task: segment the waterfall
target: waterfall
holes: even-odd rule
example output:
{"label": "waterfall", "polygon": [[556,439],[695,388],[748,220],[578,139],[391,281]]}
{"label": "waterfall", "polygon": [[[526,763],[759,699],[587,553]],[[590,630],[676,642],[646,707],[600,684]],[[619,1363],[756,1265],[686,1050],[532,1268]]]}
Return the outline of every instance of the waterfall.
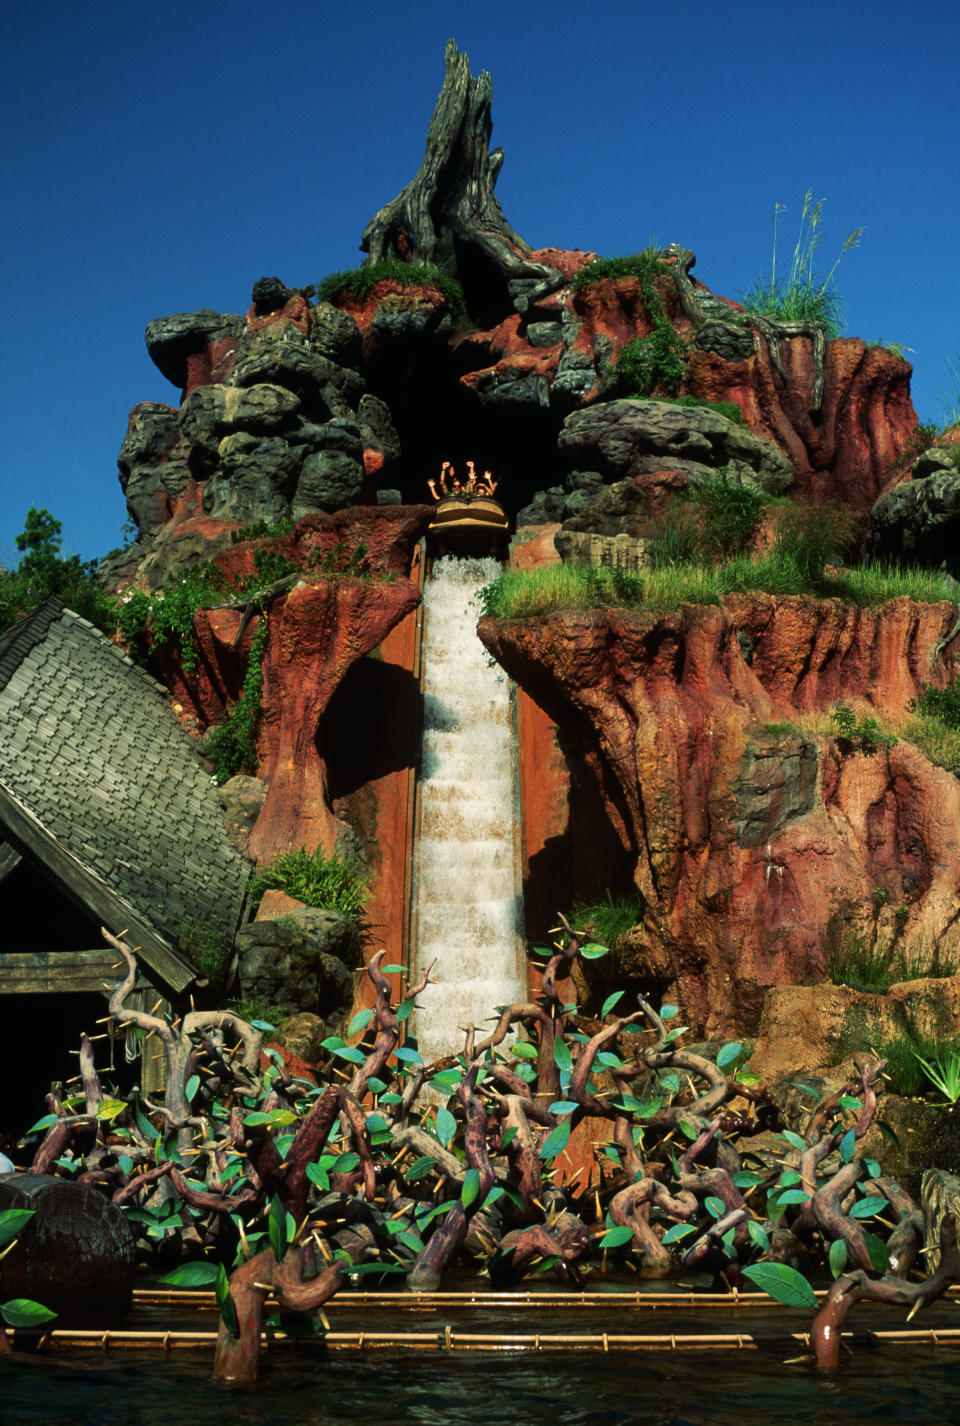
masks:
{"label": "waterfall", "polygon": [[473,595],[501,572],[497,560],[448,557],[436,560],[424,591],[423,695],[424,703],[419,829],[415,881],[415,934],[410,979],[415,983],[434,956],[437,981],[420,995],[415,1027],[423,1060],[463,1051],[462,1025],[488,1026],[495,1006],[526,998],[526,975],[519,945],[522,906],[516,877],[513,736],[509,683],[503,671],[491,663],[475,632],[480,610]]}

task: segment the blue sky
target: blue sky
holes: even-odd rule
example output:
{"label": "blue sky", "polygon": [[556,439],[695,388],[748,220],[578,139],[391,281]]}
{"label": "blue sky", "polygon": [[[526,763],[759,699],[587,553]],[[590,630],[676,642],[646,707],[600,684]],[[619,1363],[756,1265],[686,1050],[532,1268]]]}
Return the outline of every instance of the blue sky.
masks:
{"label": "blue sky", "polygon": [[537,0],[516,3],[334,6],[326,3],[103,0],[40,0],[36,7],[6,7],[1,61],[5,196],[0,231],[5,313],[0,379],[7,472],[0,491],[0,563],[15,560],[13,541],[29,504],[46,506],[63,521],[66,550],[92,558],[120,542],[125,511],[115,465],[130,408],[139,400],[178,400],[145,353],[142,330],[151,318],[202,307],[242,313],[256,277],[275,274],[298,287],[359,261],[357,245],[366,222],[417,170],[450,34],[494,79],[494,140],[507,154],[497,191],[510,222],[534,246],[582,247],[613,255],[677,240],[697,252],[697,274],[716,291],[736,298],[769,266],[773,205],[783,202],[780,254],[792,251],[804,191],[826,199],[820,254],[829,267],[850,230],[864,225],[860,247],[843,259],[836,278],[847,305],[847,333],[912,347],[914,402],[921,420],[939,420],[956,397],[947,365],[960,351],[954,261],[960,224],[956,75],[960,12],[954,3],[741,3]]}

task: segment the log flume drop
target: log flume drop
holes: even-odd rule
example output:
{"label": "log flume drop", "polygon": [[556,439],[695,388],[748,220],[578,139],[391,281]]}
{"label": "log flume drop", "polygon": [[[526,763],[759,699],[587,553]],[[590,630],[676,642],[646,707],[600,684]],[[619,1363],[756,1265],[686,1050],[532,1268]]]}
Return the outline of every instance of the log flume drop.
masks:
{"label": "log flume drop", "polygon": [[483,1025],[495,1006],[526,998],[526,982],[518,935],[522,913],[515,858],[514,745],[509,683],[502,670],[492,665],[475,632],[480,610],[473,595],[501,572],[497,560],[447,556],[436,561],[424,591],[424,713],[420,793],[420,818],[416,868],[414,979],[436,957],[435,978],[441,983],[422,994],[414,1025],[424,1060],[463,1050],[463,1025]]}

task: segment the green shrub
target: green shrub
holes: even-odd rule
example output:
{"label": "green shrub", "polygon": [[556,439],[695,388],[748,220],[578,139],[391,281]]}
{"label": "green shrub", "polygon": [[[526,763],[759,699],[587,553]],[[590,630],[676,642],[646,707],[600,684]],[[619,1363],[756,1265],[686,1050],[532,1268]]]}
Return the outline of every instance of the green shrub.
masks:
{"label": "green shrub", "polygon": [[686,407],[701,408],[713,411],[738,425],[747,425],[741,406],[734,401],[713,400],[688,394],[675,397],[658,397],[672,404]]}
{"label": "green shrub", "polygon": [[753,543],[765,501],[765,497],[762,491],[730,480],[725,466],[714,479],[687,487],[687,498],[695,503],[702,511],[704,536],[718,557],[724,559],[746,553]]}
{"label": "green shrub", "polygon": [[230,540],[233,545],[256,539],[265,538],[281,538],[290,533],[295,527],[296,522],[291,518],[278,520],[275,524],[270,524],[264,519],[242,526],[231,532]]}
{"label": "green shrub", "polygon": [[116,629],[119,604],[117,598],[97,582],[96,575],[98,561],[83,562],[76,555],[64,559],[61,554],[62,525],[48,510],[31,506],[27,512],[23,531],[14,538],[21,556],[16,570],[0,570],[0,631],[35,612],[48,597],[55,595],[69,608],[109,635]]}
{"label": "green shrub", "polygon": [[297,851],[284,853],[255,873],[249,889],[257,905],[267,889],[278,889],[307,905],[341,912],[360,920],[368,895],[365,876],[352,861],[342,859],[335,853],[327,858],[320,847],[311,853],[302,847]]}
{"label": "green shrub", "polygon": [[206,916],[198,915],[180,924],[177,929],[177,938],[180,948],[194,963],[205,977],[216,987],[222,986],[226,979],[232,954],[232,948],[228,940]]}
{"label": "green shrub", "polygon": [[843,256],[858,245],[863,228],[858,228],[848,235],[834,264],[823,279],[815,277],[813,267],[814,256],[820,240],[820,217],[824,200],[812,201],[812,190],[808,190],[804,197],[799,231],[790,272],[786,280],[778,279],[776,272],[777,228],[780,214],[787,210],[780,202],[775,203],[772,265],[770,280],[762,278],[751,287],[743,299],[743,305],[748,312],[784,322],[806,322],[822,325],[829,339],[839,336],[843,329],[843,302],[833,283],[834,272]]}
{"label": "green shrub", "polygon": [[614,946],[618,939],[642,921],[645,910],[645,900],[635,891],[629,894],[615,896],[608,887],[600,899],[593,901],[577,902],[567,919],[573,927],[589,927],[592,940],[608,947]]}
{"label": "green shrub", "polygon": [[942,433],[942,428],[934,424],[924,423],[918,423],[896,461],[898,467],[909,463],[915,458],[936,445],[937,439]]}
{"label": "green shrub", "polygon": [[647,396],[659,387],[669,392],[675,392],[684,378],[686,346],[682,338],[667,320],[655,322],[653,332],[647,337],[633,339],[624,346],[616,363],[616,373],[621,385],[630,395]]}
{"label": "green shrub", "polygon": [[254,552],[255,573],[245,579],[244,592],[254,593],[259,589],[265,588],[283,579],[288,575],[299,572],[300,566],[286,558],[280,551],[273,549],[259,549]]}
{"label": "green shrub", "polygon": [[858,718],[848,705],[839,705],[831,712],[831,721],[836,731],[837,743],[844,745],[844,751],[855,751],[871,755],[881,748],[894,746],[898,740],[894,734],[884,729],[877,718],[869,716]]}
{"label": "green shrub", "polygon": [[931,764],[953,771],[960,769],[960,728],[955,728],[944,722],[940,717],[919,714],[907,720],[901,730],[901,736],[916,747]]}
{"label": "green shrub", "polygon": [[262,994],[252,993],[246,999],[234,999],[226,1002],[226,1007],[249,1024],[256,1022],[269,1025],[273,1030],[291,1015],[290,1007],[270,1002]]}
{"label": "green shrub", "polygon": [[376,284],[385,280],[392,280],[404,286],[426,287],[440,292],[454,313],[462,316],[466,310],[463,290],[459,282],[445,274],[437,266],[404,262],[398,259],[384,259],[375,263],[366,263],[355,269],[331,273],[318,284],[317,295],[319,300],[335,304],[344,291],[360,297],[366,297]]}
{"label": "green shrub", "polygon": [[210,729],[205,740],[204,749],[212,764],[217,782],[221,784],[241,771],[255,773],[257,768],[257,735],[262,708],[263,661],[268,635],[268,618],[261,614],[260,622],[251,641],[246,672],[238,699],[224,720]]}
{"label": "green shrub", "polygon": [[811,583],[821,580],[826,564],[846,561],[854,557],[859,544],[860,524],[857,515],[846,507],[830,502],[817,505],[790,502],[776,503],[776,547],[792,560],[805,580]]}
{"label": "green shrub", "polygon": [[960,680],[956,679],[942,689],[930,684],[921,684],[919,695],[908,702],[908,707],[911,711],[924,716],[937,718],[950,729],[960,731]]}
{"label": "green shrub", "polygon": [[570,286],[575,293],[595,282],[631,276],[639,277],[641,281],[660,276],[671,277],[671,267],[663,262],[659,250],[651,246],[638,253],[610,258],[597,258],[578,271],[571,280]]}
{"label": "green shrub", "polygon": [[230,585],[222,571],[209,561],[194,565],[152,597],[139,590],[133,590],[119,609],[117,624],[129,646],[142,654],[147,651],[147,642],[159,646],[176,641],[180,646],[182,668],[187,671],[197,667],[198,653],[194,630],[194,618],[198,610],[223,601],[231,592]]}
{"label": "green shrub", "polygon": [[893,939],[884,946],[875,930],[871,935],[843,934],[828,939],[824,962],[828,982],[864,992],[885,994],[891,985],[901,982],[932,978],[948,977],[957,973],[958,959],[937,941],[930,950],[921,941],[909,949]]}

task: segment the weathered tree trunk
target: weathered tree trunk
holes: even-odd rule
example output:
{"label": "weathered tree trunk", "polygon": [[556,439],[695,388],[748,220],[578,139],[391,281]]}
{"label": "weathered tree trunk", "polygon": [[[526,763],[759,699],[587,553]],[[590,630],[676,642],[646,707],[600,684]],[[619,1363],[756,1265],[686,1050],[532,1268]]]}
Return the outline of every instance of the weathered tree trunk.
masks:
{"label": "weathered tree trunk", "polygon": [[425,153],[418,172],[397,197],[380,209],[367,224],[359,247],[375,262],[390,258],[413,263],[442,265],[461,276],[464,257],[474,270],[485,268],[504,281],[519,311],[562,284],[564,278],[554,269],[530,259],[531,248],[510,226],[493,191],[503,160],[502,148],[490,151],[492,80],[485,70],[473,81],[468,60],[451,38],[446,48],[446,76],[428,128]]}

